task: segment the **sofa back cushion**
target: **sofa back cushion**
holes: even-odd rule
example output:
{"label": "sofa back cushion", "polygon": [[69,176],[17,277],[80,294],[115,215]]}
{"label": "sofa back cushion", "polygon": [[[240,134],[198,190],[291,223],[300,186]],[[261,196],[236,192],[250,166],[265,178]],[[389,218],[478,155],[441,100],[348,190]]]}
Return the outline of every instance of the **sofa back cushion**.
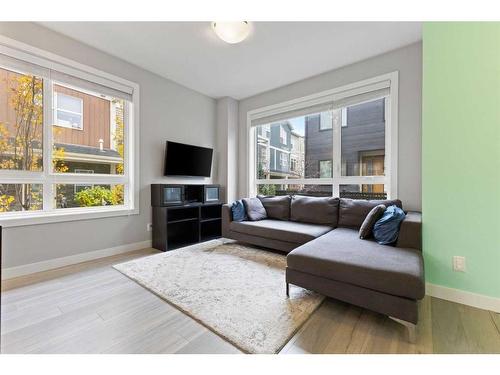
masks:
{"label": "sofa back cushion", "polygon": [[267,214],[265,209],[261,202],[258,198],[243,198],[242,200],[244,205],[247,216],[250,221],[255,221],[262,220],[267,218]]}
{"label": "sofa back cushion", "polygon": [[280,220],[289,220],[290,216],[290,201],[291,199],[289,195],[284,196],[267,196],[259,195],[258,197],[262,203],[266,211],[268,218]]}
{"label": "sofa back cushion", "polygon": [[338,218],[339,198],[327,197],[312,197],[296,195],[292,197],[290,215],[290,220],[300,222],[316,224],[328,225],[335,228],[337,225]]}
{"label": "sofa back cushion", "polygon": [[338,227],[358,228],[359,229],[367,215],[375,206],[382,204],[386,206],[395,205],[400,208],[402,208],[402,203],[399,199],[393,200],[366,200],[356,199],[340,198],[339,211]]}

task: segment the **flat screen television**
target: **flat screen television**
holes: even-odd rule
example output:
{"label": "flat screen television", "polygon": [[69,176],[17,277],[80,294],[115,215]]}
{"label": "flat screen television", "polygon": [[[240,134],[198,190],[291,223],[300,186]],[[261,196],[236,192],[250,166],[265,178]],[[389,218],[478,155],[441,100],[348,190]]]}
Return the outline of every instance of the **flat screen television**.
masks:
{"label": "flat screen television", "polygon": [[210,177],[212,161],[213,149],[191,145],[168,141],[167,140],[166,145],[164,175],[167,176],[187,176]]}

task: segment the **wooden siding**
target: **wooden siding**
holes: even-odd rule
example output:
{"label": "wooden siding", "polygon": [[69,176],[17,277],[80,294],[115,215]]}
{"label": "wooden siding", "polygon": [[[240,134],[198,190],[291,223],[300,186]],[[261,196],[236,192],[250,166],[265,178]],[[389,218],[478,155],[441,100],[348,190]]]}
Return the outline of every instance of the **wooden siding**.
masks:
{"label": "wooden siding", "polygon": [[104,143],[104,148],[110,148],[111,137],[110,130],[110,101],[99,97],[87,94],[58,85],[54,85],[54,91],[60,93],[83,99],[83,130],[71,129],[58,126],[53,126],[53,135],[55,142],[62,143],[88,146],[99,147],[99,139],[103,139]]}
{"label": "wooden siding", "polygon": [[10,134],[13,133],[16,120],[15,112],[12,108],[10,103],[11,99],[11,95],[9,95],[13,86],[12,82],[20,75],[0,68],[0,123],[3,123],[8,129]]}
{"label": "wooden siding", "polygon": [[[104,147],[109,149],[112,141],[111,137],[110,120],[110,101],[108,100],[57,85],[54,85],[54,90],[64,94],[83,99],[83,130],[79,130],[56,126],[53,127],[54,142],[96,147],[99,147],[99,139],[103,139],[104,143]],[[3,69],[0,69],[0,123],[5,124],[10,134],[14,134],[15,129],[16,117],[15,112],[10,103],[12,95],[11,90],[15,85],[15,80],[20,74]]]}

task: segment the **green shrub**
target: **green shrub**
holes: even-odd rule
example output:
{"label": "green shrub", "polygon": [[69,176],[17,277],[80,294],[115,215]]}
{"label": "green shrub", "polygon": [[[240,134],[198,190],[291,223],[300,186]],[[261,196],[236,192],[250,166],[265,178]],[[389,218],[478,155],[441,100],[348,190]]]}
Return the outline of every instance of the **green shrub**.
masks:
{"label": "green shrub", "polygon": [[96,206],[100,206],[112,204],[113,197],[110,189],[99,186],[95,186],[95,187],[88,189],[83,190],[75,194],[75,199],[79,204],[81,206],[87,207]]}

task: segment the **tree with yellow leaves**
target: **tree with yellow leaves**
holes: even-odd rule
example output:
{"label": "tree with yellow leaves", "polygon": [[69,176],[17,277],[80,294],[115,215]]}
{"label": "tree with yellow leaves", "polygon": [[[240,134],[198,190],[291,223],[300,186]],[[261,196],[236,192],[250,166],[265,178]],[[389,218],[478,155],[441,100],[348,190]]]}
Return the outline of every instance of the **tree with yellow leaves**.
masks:
{"label": "tree with yellow leaves", "polygon": [[[8,124],[0,123],[0,169],[6,169],[28,171],[42,171],[42,140],[43,118],[43,82],[40,78],[29,75],[14,74],[10,81],[6,82],[6,86],[9,91],[9,105],[13,111],[15,120],[9,130]],[[24,210],[33,210],[41,207],[41,197],[39,193],[33,191],[31,184],[13,184],[9,188],[4,185],[0,186],[0,211],[9,211],[14,203]],[[13,189],[14,195],[10,194]]]}

